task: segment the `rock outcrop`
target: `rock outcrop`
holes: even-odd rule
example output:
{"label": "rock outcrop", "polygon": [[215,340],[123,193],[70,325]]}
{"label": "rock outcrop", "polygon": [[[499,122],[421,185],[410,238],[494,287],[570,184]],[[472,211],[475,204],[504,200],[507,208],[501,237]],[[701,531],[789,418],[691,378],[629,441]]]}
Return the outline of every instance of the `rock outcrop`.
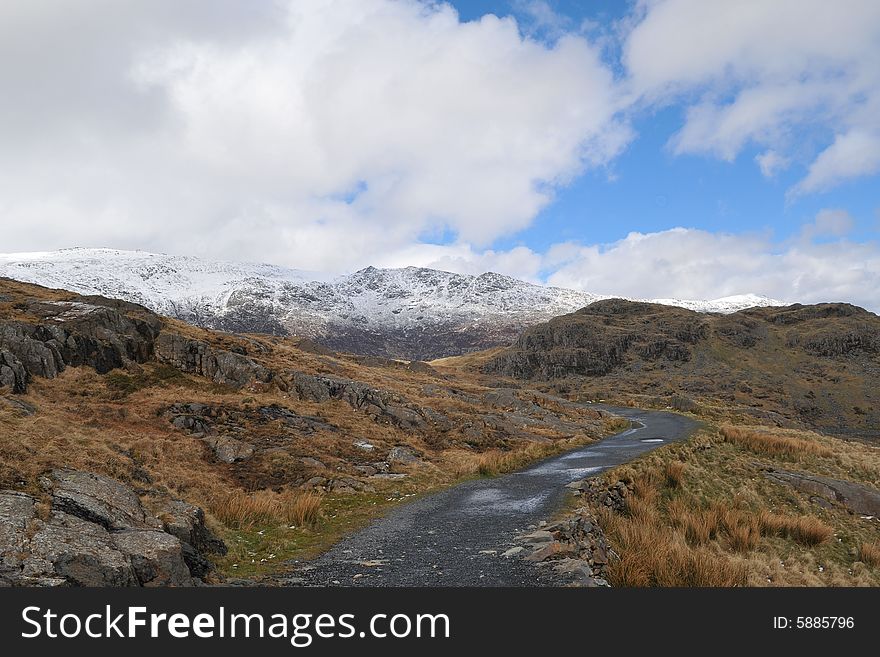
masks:
{"label": "rock outcrop", "polygon": [[68,469],[57,469],[41,480],[52,502],[46,508],[33,496],[17,491],[0,491],[0,585],[29,586],[189,586],[196,584],[211,571],[206,554],[225,552],[225,546],[206,528],[202,510],[182,502],[170,502],[160,520],[147,513],[133,490],[118,481],[99,475]]}
{"label": "rock outcrop", "polygon": [[395,394],[375,388],[361,382],[335,377],[310,375],[299,372],[289,372],[289,386],[303,400],[321,403],[334,399],[343,401],[356,410],[365,413],[375,420],[395,425],[406,430],[424,430],[433,425],[443,430],[449,430],[448,422],[442,414],[433,410],[414,406]]}
{"label": "rock outcrop", "polygon": [[31,298],[17,303],[21,318],[0,322],[0,387],[8,387],[15,393],[25,393],[32,377],[55,378],[67,367],[88,366],[103,374],[115,369],[156,360],[186,372],[206,377],[217,383],[239,388],[253,381],[267,382],[273,377],[269,370],[244,354],[226,350],[163,329],[163,322],[159,316],[136,304],[94,296],[58,301]]}
{"label": "rock outcrop", "polygon": [[719,405],[741,416],[759,417],[780,426],[816,429],[834,435],[880,439],[880,388],[874,384],[880,371],[880,316],[845,303],[752,308],[725,315],[699,313],[655,304],[608,299],[526,330],[512,346],[493,355],[482,368],[488,374],[547,382],[549,389],[562,393],[576,392],[581,398],[671,406],[686,396],[694,402],[688,410],[695,413]]}
{"label": "rock outcrop", "polygon": [[[164,414],[175,427],[202,439],[211,449],[217,459],[226,463],[235,463],[246,461],[260,451],[273,450],[298,444],[303,436],[318,432],[337,433],[338,428],[317,417],[300,415],[289,409],[274,405],[253,408],[195,403],[179,403],[165,409]],[[278,431],[270,436],[263,433],[259,438],[252,434],[252,429],[275,423]]]}
{"label": "rock outcrop", "polygon": [[130,488],[115,480],[103,476],[71,469],[56,469],[42,479],[41,483],[51,496],[53,509],[102,526],[109,530],[118,530],[128,528],[145,528],[158,526],[158,522],[148,517],[137,495]]}
{"label": "rock outcrop", "polygon": [[[132,304],[97,298],[86,298],[90,301],[31,301],[23,305],[23,312],[38,319],[36,323],[13,321],[0,325],[0,380],[11,385],[16,392],[25,392],[29,375],[53,379],[68,366],[90,366],[102,374],[132,362],[143,363],[152,357],[154,341],[161,327],[160,318]],[[132,312],[132,316],[126,315],[123,311]]]}
{"label": "rock outcrop", "polygon": [[825,505],[839,505],[851,512],[871,516],[880,517],[880,491],[855,483],[827,477],[805,473],[774,469],[765,473],[766,477],[772,481],[789,486],[810,496],[813,500]]}
{"label": "rock outcrop", "polygon": [[5,350],[0,350],[0,387],[8,387],[14,393],[22,393],[26,391],[28,382],[28,373],[24,366],[11,351]]}
{"label": "rock outcrop", "polygon": [[169,332],[163,332],[158,337],[155,348],[156,359],[183,371],[208,378],[219,384],[240,388],[254,381],[269,382],[273,374],[266,368],[245,355],[218,349],[203,341],[188,338]]}

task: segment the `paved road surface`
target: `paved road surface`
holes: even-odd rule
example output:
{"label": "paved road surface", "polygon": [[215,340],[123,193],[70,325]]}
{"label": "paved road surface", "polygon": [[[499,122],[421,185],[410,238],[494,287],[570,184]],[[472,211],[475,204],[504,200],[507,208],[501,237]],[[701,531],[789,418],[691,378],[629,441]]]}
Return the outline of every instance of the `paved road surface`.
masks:
{"label": "paved road surface", "polygon": [[633,421],[633,428],[603,440],[545,460],[520,471],[495,478],[469,481],[396,508],[365,528],[349,536],[312,562],[295,565],[290,573],[280,579],[279,584],[323,586],[539,586],[557,583],[549,569],[540,569],[518,558],[503,558],[499,554],[511,546],[516,532],[551,516],[564,502],[567,484],[623,463],[666,443],[685,439],[698,426],[695,421],[672,413],[595,405]]}

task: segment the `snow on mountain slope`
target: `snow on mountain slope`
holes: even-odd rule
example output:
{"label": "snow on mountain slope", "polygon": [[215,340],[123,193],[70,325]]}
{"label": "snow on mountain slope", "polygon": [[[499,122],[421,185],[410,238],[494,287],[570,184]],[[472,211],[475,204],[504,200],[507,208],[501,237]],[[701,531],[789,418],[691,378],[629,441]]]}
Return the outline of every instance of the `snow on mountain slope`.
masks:
{"label": "snow on mountain slope", "polygon": [[[470,276],[423,268],[377,269],[372,267],[337,278],[270,265],[211,261],[189,256],[173,256],[135,251],[75,248],[52,252],[0,254],[0,276],[76,292],[121,298],[147,306],[157,312],[211,328],[298,335],[315,339],[333,348],[369,354],[418,359],[450,355],[511,342],[524,327],[573,311],[606,296],[572,290],[535,285],[495,273]],[[768,298],[749,294],[708,301],[666,299],[657,302],[705,312],[731,312],[754,305],[781,305]]]}
{"label": "snow on mountain slope", "polygon": [[751,307],[776,306],[786,305],[784,303],[765,296],[753,294],[743,294],[723,297],[707,301],[678,299],[672,298],[654,299],[650,302],[663,305],[676,306],[700,312],[731,313]]}

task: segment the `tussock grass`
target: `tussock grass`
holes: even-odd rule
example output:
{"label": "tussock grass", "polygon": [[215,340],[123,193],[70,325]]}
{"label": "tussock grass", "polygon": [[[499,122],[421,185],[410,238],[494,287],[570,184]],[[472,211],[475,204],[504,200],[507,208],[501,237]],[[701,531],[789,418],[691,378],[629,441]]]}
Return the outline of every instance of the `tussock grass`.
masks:
{"label": "tussock grass", "polygon": [[748,524],[735,525],[726,529],[726,533],[728,544],[731,550],[738,552],[748,552],[756,549],[761,536],[760,531],[755,524],[750,523]]}
{"label": "tussock grass", "polygon": [[665,476],[666,486],[670,488],[676,489],[681,487],[686,468],[686,464],[681,461],[671,461],[667,463],[665,470]]}
{"label": "tussock grass", "polygon": [[682,586],[705,587],[729,587],[745,585],[747,573],[744,565],[731,560],[704,547],[693,548],[683,540],[681,534],[667,527],[605,512],[599,520],[614,541],[615,548],[620,555],[609,563],[609,577],[611,585],[621,587],[641,587],[652,586],[669,587]]}
{"label": "tussock grass", "polygon": [[532,443],[524,448],[513,451],[490,450],[478,455],[462,468],[462,474],[477,474],[488,477],[500,475],[520,468],[531,462],[551,455],[559,451],[559,446],[547,443]]}
{"label": "tussock grass", "polygon": [[633,492],[635,496],[644,501],[652,504],[656,503],[659,493],[657,486],[657,477],[655,471],[651,470],[643,474],[635,476],[632,481]]}
{"label": "tussock grass", "polygon": [[[836,585],[873,583],[872,564],[880,562],[880,543],[872,539],[872,527],[860,525],[844,512],[839,515],[852,525],[851,546],[831,540],[836,531],[824,515],[835,511],[818,511],[818,515],[807,514],[802,502],[763,477],[751,454],[754,442],[732,442],[729,436],[739,435],[731,431],[727,436],[707,434],[699,435],[687,443],[657,450],[606,475],[610,482],[625,481],[630,490],[619,513],[604,507],[596,510],[612,550],[608,577],[615,586],[653,586]],[[815,454],[812,442],[785,435],[792,440],[782,449],[773,446],[774,458],[790,458],[792,444],[801,453]],[[870,448],[846,444],[846,451],[868,452]],[[853,569],[853,549],[857,546],[860,564]],[[758,439],[760,448],[776,444]]]}
{"label": "tussock grass", "polygon": [[235,490],[210,501],[209,508],[213,516],[225,526],[234,529],[246,529],[256,526],[282,523],[299,526],[311,526],[319,519],[321,501],[321,497],[312,493],[297,491],[287,491],[280,493],[268,490],[261,490],[248,493],[240,490]]}
{"label": "tussock grass", "polygon": [[858,553],[858,560],[869,566],[876,568],[880,567],[880,543],[872,543],[864,542],[859,546]]}
{"label": "tussock grass", "polygon": [[693,545],[702,545],[717,537],[720,525],[720,515],[715,508],[705,509],[691,509],[680,500],[673,500],[667,507],[668,517],[673,526],[681,530],[688,544]]}
{"label": "tussock grass", "polygon": [[720,430],[721,435],[727,441],[750,450],[755,453],[773,456],[782,456],[796,459],[801,456],[808,455],[829,458],[834,454],[831,449],[810,440],[788,436],[774,435],[765,431],[761,431],[750,428],[723,426]]}
{"label": "tussock grass", "polygon": [[647,523],[652,523],[656,520],[658,492],[653,471],[632,479],[632,494],[627,497],[625,503],[625,512],[630,518]]}
{"label": "tussock grass", "polygon": [[817,546],[829,540],[833,534],[833,528],[829,526],[816,517],[810,516],[791,517],[777,514],[767,511],[762,511],[758,517],[759,526],[762,534],[767,535],[773,535],[791,539],[805,546]]}

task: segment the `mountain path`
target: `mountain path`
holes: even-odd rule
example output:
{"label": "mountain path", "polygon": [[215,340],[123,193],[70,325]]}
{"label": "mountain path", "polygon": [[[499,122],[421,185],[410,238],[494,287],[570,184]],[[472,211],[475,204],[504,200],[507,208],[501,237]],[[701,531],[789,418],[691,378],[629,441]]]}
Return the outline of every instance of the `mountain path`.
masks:
{"label": "mountain path", "polygon": [[514,544],[516,534],[547,519],[563,505],[567,493],[566,484],[592,476],[633,459],[664,444],[684,440],[698,427],[698,422],[675,413],[593,405],[633,421],[632,428],[602,440],[541,461],[522,470],[494,478],[472,480],[396,507],[364,528],[348,536],[313,561],[291,564],[291,569],[274,580],[278,585],[309,586],[544,586],[560,584],[557,575],[518,558],[505,558],[500,555]]}

